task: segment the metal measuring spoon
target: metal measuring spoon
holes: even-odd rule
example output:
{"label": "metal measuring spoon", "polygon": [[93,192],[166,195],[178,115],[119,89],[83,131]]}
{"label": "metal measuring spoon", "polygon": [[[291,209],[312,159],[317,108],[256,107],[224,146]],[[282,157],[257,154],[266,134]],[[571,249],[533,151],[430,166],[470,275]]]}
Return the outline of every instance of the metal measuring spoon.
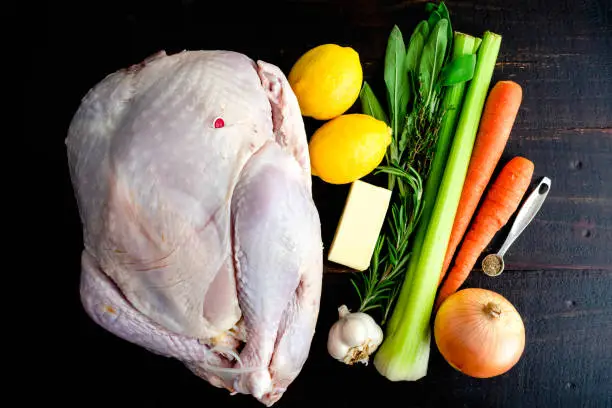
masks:
{"label": "metal measuring spoon", "polygon": [[504,271],[504,263],[503,256],[516,239],[533,219],[539,210],[547,196],[550,189],[551,181],[548,177],[544,177],[542,180],[526,200],[519,211],[516,218],[506,239],[499,251],[495,254],[490,254],[485,257],[482,262],[482,268],[484,273],[489,276],[498,276]]}

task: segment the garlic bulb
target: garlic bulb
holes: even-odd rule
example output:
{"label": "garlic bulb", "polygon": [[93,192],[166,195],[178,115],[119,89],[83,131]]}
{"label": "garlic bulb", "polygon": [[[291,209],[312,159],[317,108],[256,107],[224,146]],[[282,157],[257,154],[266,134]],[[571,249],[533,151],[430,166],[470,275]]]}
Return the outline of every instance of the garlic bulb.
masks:
{"label": "garlic bulb", "polygon": [[342,305],[339,309],[339,319],[331,328],[328,337],[327,347],[330,355],[339,361],[349,365],[359,362],[368,365],[369,357],[383,341],[383,331],[373,318],[367,314],[360,312],[350,313],[346,306]]}

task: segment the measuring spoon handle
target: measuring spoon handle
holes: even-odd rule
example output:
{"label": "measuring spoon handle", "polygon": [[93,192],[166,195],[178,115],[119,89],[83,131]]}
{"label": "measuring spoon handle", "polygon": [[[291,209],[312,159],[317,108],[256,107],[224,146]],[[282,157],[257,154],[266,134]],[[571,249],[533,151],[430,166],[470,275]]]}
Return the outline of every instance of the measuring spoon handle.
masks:
{"label": "measuring spoon handle", "polygon": [[518,213],[516,218],[506,239],[499,251],[498,254],[501,258],[516,239],[533,219],[541,207],[547,196],[551,185],[551,181],[548,177],[544,177],[537,187],[533,191],[525,201]]}

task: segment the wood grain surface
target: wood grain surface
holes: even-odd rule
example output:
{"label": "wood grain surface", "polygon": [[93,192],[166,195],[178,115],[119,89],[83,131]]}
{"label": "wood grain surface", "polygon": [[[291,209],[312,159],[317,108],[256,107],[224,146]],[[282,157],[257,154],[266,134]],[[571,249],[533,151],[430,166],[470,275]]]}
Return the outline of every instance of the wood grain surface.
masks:
{"label": "wood grain surface", "polygon": [[[474,271],[464,286],[489,288],[506,296],[524,317],[528,340],[523,358],[510,372],[489,380],[474,380],[453,370],[433,348],[428,376],[417,382],[389,383],[371,366],[347,367],[330,359],[325,349],[326,336],[341,304],[357,305],[349,273],[329,273],[325,275],[321,311],[311,353],[303,371],[276,406],[361,407],[383,406],[428,407],[612,407],[612,171],[612,4],[607,0],[469,0],[447,2],[454,29],[478,35],[487,29],[502,34],[503,41],[493,80],[512,79],[524,86],[524,101],[501,163],[518,154],[535,162],[534,185],[543,175],[552,178],[552,190],[540,213],[506,255],[507,271],[495,279]],[[360,53],[366,78],[378,95],[383,95],[382,70],[387,37],[394,23],[407,35],[424,15],[424,1],[358,0],[293,0],[246,3],[185,0],[156,2],[130,1],[50,2],[34,23],[37,29],[27,60],[31,74],[25,90],[47,109],[40,113],[49,145],[48,156],[62,173],[63,240],[54,260],[64,272],[54,277],[54,298],[67,301],[62,321],[67,329],[53,332],[61,334],[62,349],[53,349],[62,362],[39,382],[53,384],[53,394],[27,395],[23,398],[41,397],[47,402],[72,402],[95,406],[203,406],[260,407],[251,397],[231,396],[192,375],[179,361],[162,358],[117,338],[98,327],[83,312],[78,295],[82,243],[80,221],[68,175],[64,142],[68,124],[86,91],[107,74],[137,62],[162,49],[170,53],[188,49],[231,49],[278,65],[286,74],[301,53],[324,42],[352,46]],[[314,195],[323,223],[324,244],[329,247],[349,186],[329,186],[314,178]],[[495,250],[502,241],[506,228],[492,241],[489,250]],[[306,119],[309,135],[322,123]],[[328,263],[328,272],[347,270]],[[29,3],[22,3],[21,15],[28,15]]]}

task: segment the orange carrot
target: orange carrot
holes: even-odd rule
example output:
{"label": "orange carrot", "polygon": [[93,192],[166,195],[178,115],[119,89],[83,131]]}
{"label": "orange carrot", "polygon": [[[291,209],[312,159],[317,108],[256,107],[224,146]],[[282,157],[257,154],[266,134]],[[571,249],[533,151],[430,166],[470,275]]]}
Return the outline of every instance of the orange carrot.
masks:
{"label": "orange carrot", "polygon": [[436,302],[436,310],[445,299],[456,291],[463,283],[474,266],[478,258],[494,236],[508,221],[512,215],[517,209],[532,179],[534,164],[529,160],[520,156],[515,157],[506,164],[492,185],[484,200],[480,209],[476,215],[472,224],[457,255],[455,262],[439,292]]}
{"label": "orange carrot", "polygon": [[522,87],[514,81],[498,81],[490,92],[486,102],[480,122],[478,131],[460,200],[455,217],[438,285],[441,283],[449,267],[457,247],[465,233],[484,191],[503,152],[511,131],[522,100]]}

